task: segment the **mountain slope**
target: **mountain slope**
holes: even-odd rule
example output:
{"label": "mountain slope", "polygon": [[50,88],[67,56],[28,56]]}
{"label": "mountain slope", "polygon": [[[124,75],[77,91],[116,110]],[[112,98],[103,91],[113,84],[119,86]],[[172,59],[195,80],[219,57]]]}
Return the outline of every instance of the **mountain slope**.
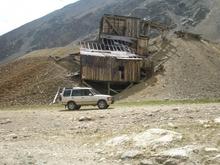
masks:
{"label": "mountain slope", "polygon": [[[181,99],[204,99],[208,98],[212,99],[216,98],[220,98],[220,44],[215,44],[204,41],[183,40],[183,39],[172,38],[166,43],[157,43],[158,53],[162,53],[161,60],[168,56],[169,60],[164,63],[164,69],[159,72],[150,79],[131,88],[121,93],[117,97],[121,99],[130,101],[139,100],[172,99],[170,100]],[[0,107],[2,106],[26,104],[49,104],[53,99],[58,87],[71,87],[79,84],[79,80],[72,78],[70,73],[73,73],[79,69],[79,66],[71,56],[63,56],[63,52],[67,53],[75,50],[73,50],[68,47],[56,49],[36,51],[28,54],[19,59],[0,66]],[[56,61],[56,56],[60,56],[61,60]],[[48,55],[55,57],[51,59]]]}
{"label": "mountain slope", "polygon": [[72,58],[67,56],[58,61],[53,60],[53,58],[45,57],[30,56],[26,56],[26,57],[19,59],[4,65],[0,66],[0,107],[14,105],[33,105],[48,104],[52,102],[55,95],[58,87],[67,87],[78,86],[79,82],[78,80],[72,80],[68,73],[78,70],[79,66],[78,64],[74,62]]}
{"label": "mountain slope", "polygon": [[[173,38],[170,43],[165,46],[163,46],[162,51],[164,55],[169,57],[169,59],[164,65],[164,70],[146,82],[141,83],[136,86],[125,92],[120,94],[119,98],[127,98],[127,100],[138,100],[171,99],[207,99],[220,98],[220,45],[218,44],[209,43],[204,41],[201,42],[197,41],[189,41],[178,39]],[[166,46],[169,51],[166,51]]]}
{"label": "mountain slope", "polygon": [[[27,24],[0,37],[0,61],[9,57],[14,57],[19,56],[31,51],[40,49],[64,46],[74,41],[79,40],[91,34],[96,33],[99,26],[99,21],[103,14],[107,13],[124,15],[128,15],[159,21],[159,22],[168,24],[177,29],[183,29],[201,33],[203,34],[209,39],[216,41],[220,39],[219,29],[220,23],[216,21],[220,15],[218,11],[220,7],[218,0],[209,1],[203,0],[128,0],[110,0],[106,1],[100,0],[81,0],[73,4],[69,5],[46,16]],[[209,23],[210,28],[205,28],[207,23]],[[210,29],[216,29],[213,33]]]}

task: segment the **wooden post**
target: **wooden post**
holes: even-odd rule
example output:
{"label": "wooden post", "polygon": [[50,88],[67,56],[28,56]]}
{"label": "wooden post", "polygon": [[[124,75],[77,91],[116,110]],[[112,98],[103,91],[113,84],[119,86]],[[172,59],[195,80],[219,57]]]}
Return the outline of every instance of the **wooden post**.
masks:
{"label": "wooden post", "polygon": [[80,57],[80,86],[84,85],[83,84],[83,79],[82,75],[83,73],[82,74],[83,69],[82,66],[83,68],[82,63],[82,58],[83,58],[81,54]]}
{"label": "wooden post", "polygon": [[108,94],[109,96],[111,92],[110,83],[110,82],[107,83]]}
{"label": "wooden post", "polygon": [[149,41],[150,39],[148,37],[147,42],[146,49],[148,55],[149,49]]}

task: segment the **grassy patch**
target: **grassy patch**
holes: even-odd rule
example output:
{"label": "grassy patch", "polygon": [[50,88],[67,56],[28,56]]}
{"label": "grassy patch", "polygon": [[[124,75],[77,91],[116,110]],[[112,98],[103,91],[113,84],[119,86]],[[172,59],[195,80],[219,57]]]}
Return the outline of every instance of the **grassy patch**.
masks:
{"label": "grassy patch", "polygon": [[220,103],[220,99],[197,99],[193,100],[151,100],[135,101],[120,101],[115,103],[116,107],[117,105],[122,106],[135,106],[152,105],[168,105],[185,104],[203,104],[216,103]]}

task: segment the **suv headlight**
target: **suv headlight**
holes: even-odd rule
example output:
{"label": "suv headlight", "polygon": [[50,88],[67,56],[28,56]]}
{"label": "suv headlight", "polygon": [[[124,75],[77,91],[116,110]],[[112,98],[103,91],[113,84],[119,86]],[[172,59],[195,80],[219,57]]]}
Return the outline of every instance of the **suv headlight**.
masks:
{"label": "suv headlight", "polygon": [[107,99],[108,101],[112,101],[112,97],[108,97]]}

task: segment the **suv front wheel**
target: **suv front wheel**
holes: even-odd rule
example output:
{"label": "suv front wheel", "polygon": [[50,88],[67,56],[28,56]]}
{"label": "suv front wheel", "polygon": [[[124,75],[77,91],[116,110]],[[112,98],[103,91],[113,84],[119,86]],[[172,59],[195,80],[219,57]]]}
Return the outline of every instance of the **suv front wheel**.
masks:
{"label": "suv front wheel", "polygon": [[108,107],[108,105],[106,101],[104,100],[100,100],[97,105],[98,105],[98,108],[101,109],[107,109]]}
{"label": "suv front wheel", "polygon": [[71,101],[70,103],[69,101],[67,105],[68,109],[69,110],[76,110],[78,106],[73,102]]}

